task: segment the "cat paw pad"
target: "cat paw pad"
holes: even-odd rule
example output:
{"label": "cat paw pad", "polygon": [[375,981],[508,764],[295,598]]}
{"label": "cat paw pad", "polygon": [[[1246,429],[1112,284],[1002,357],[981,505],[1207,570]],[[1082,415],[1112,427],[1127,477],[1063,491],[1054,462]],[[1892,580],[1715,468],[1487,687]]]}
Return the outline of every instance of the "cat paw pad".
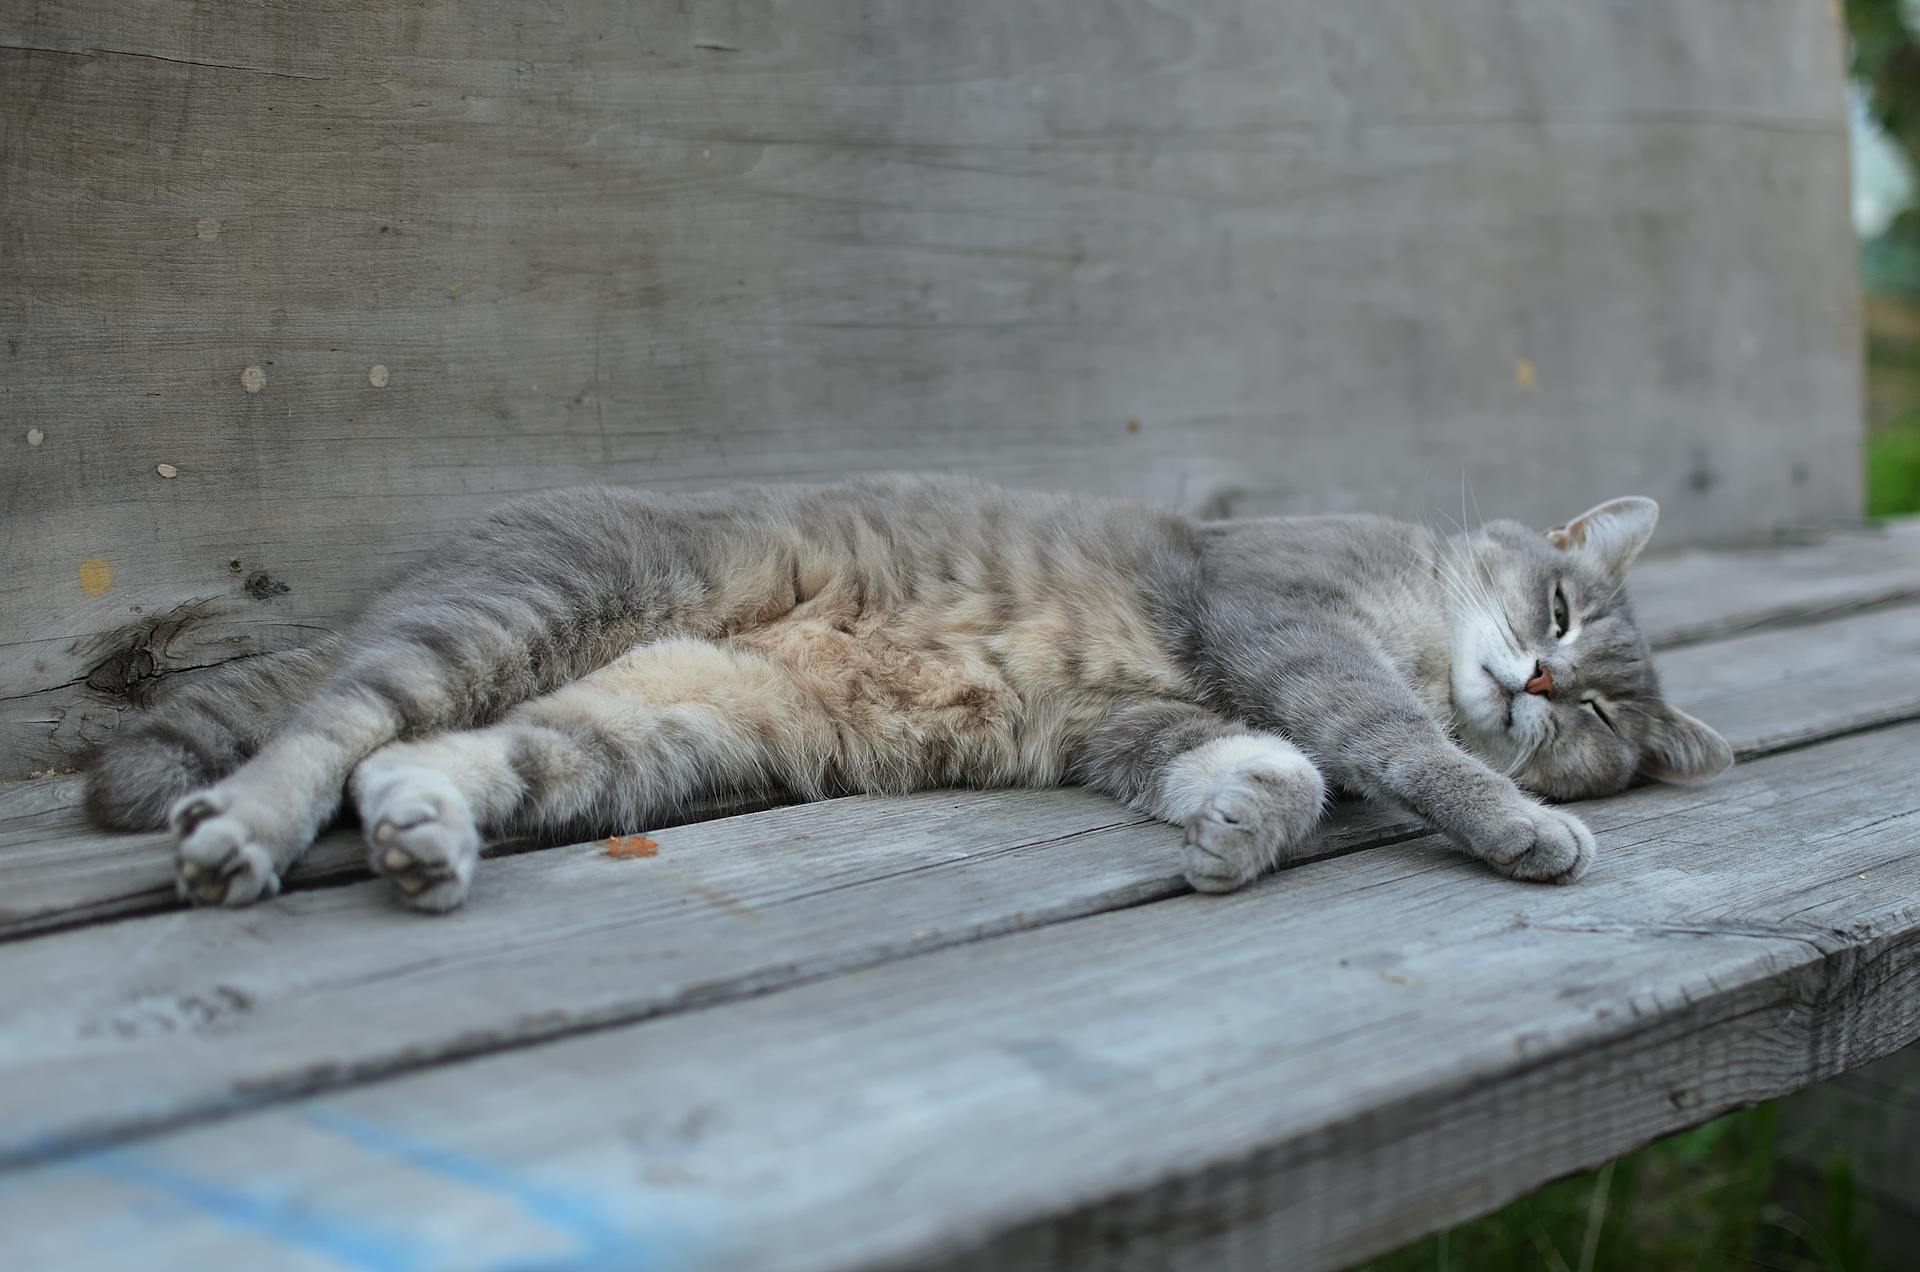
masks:
{"label": "cat paw pad", "polygon": [[273,840],[287,837],[279,814],[229,790],[216,786],[184,796],[170,809],[168,823],[176,838],[176,890],[181,899],[199,905],[243,906],[278,894],[280,885]]}
{"label": "cat paw pad", "polygon": [[424,911],[443,912],[459,907],[466,897],[479,856],[480,838],[467,802],[451,780],[432,769],[410,766],[356,775],[355,788],[367,842],[369,869],[387,879],[404,905]]}

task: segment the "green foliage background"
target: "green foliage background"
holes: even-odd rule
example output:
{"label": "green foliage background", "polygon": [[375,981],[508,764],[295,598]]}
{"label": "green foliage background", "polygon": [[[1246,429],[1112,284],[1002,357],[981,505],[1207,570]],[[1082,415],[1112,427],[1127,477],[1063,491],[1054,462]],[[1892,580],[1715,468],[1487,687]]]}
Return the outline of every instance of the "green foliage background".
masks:
{"label": "green foliage background", "polygon": [[[1879,237],[1862,244],[1862,275],[1871,298],[1866,315],[1870,411],[1867,445],[1867,507],[1870,515],[1887,516],[1920,511],[1920,208],[1909,206],[1898,214]],[[1871,117],[1906,161],[1908,172],[1920,176],[1920,38],[1916,38],[1916,5],[1910,0],[1846,0],[1845,13],[1852,49],[1851,69]]]}
{"label": "green foliage background", "polygon": [[1880,1272],[1870,1241],[1873,1211],[1854,1186],[1851,1164],[1836,1157],[1818,1177],[1783,1179],[1774,1105],[1738,1112],[1642,1149],[1593,1172],[1554,1183],[1492,1214],[1369,1263],[1364,1272],[1704,1272],[1755,1268],[1794,1272]]}

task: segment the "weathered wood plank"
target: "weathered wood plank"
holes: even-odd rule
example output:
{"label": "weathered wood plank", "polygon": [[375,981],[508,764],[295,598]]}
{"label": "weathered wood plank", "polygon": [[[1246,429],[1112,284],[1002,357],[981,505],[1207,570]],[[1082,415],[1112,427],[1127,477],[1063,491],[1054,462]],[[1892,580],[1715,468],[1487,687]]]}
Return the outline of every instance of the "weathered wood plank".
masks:
{"label": "weathered wood plank", "polygon": [[1036,6],[1023,0],[887,0],[853,9],[634,0],[401,8],[381,2],[56,0],[0,10],[0,326],[6,333],[6,459],[0,463],[0,776],[66,769],[153,680],[327,630],[459,521],[506,493],[594,479],[680,487],[881,467],[957,468],[1033,485],[1121,491],[1208,513],[1367,508],[1450,515],[1464,474],[1489,509],[1550,524],[1608,494],[1639,490],[1663,501],[1669,544],[1848,520],[1859,515],[1858,326],[1837,29],[1824,7],[1799,0],[1674,0],[1652,12],[1575,0],[1465,0],[1392,12],[1300,0]]}
{"label": "weathered wood plank", "polygon": [[1690,550],[1648,562],[1635,572],[1631,594],[1655,645],[1673,646],[1773,624],[1810,621],[1871,606],[1920,600],[1920,517],[1890,521],[1870,532],[1833,535],[1817,542],[1746,550]]}
{"label": "weathered wood plank", "polygon": [[[845,799],[664,831],[656,858],[615,861],[594,844],[520,855],[489,863],[467,908],[444,922],[425,922],[389,902],[378,882],[290,894],[263,911],[178,913],[43,937],[0,950],[6,983],[20,988],[0,995],[0,1164],[84,1138],[95,1139],[546,1037],[700,1007],[974,940],[1186,892],[1178,871],[1178,834],[1086,791],[936,792],[904,799]],[[1415,833],[1393,815],[1350,806],[1312,851],[1329,856]],[[262,945],[263,922],[277,935]]]}
{"label": "weathered wood plank", "polygon": [[[1196,1267],[1336,1267],[1662,1133],[1877,1057],[1920,1033],[1920,768],[1920,725],[1906,725],[1755,762],[1712,789],[1645,788],[1592,807],[1606,863],[1574,889],[1518,888],[1422,842],[1310,865],[1227,898],[1186,897],[942,951],[739,1003],[384,1082],[14,1174],[0,1201],[0,1220],[29,1261],[127,1249],[184,1266],[216,1266],[253,1242],[376,1237],[431,1261],[492,1263],[533,1256],[653,1260],[678,1266],[820,1268],[949,1260],[966,1267],[1158,1267],[1177,1251]],[[299,1232],[234,1220],[298,1197]]]}
{"label": "weathered wood plank", "polygon": [[[1718,725],[1748,754],[1906,716],[1920,695],[1912,634],[1920,622],[1913,612],[1896,610],[1883,617],[1827,626],[1819,636],[1746,637],[1717,654],[1672,650],[1660,662],[1676,700]],[[1837,536],[1821,544],[1746,553],[1702,554],[1648,562],[1636,573],[1635,590],[1642,621],[1656,642],[1699,639],[1804,614],[1811,616],[1882,604],[1920,592],[1920,520],[1894,524],[1881,534]],[[106,835],[88,826],[79,804],[79,781],[71,778],[0,784],[0,936],[167,906],[173,902],[171,852],[164,835]],[[325,836],[288,877],[294,887],[362,872],[362,853],[355,834],[339,831]]]}
{"label": "weathered wood plank", "polygon": [[[81,778],[65,777],[0,784],[0,939],[99,920],[175,907],[173,845],[167,832],[118,833],[100,830],[85,817]],[[348,823],[324,833],[288,874],[288,887],[298,889],[365,875],[365,846],[358,827]],[[743,796],[698,800],[652,829],[740,815],[779,805],[787,801]],[[488,857],[526,851],[535,845],[510,842],[487,847]]]}
{"label": "weathered wood plank", "polygon": [[1743,756],[1753,756],[1863,727],[1910,718],[1920,713],[1920,685],[1905,681],[1920,665],[1920,608],[1906,605],[1805,627],[1750,633],[1663,651],[1655,657],[1664,691],[1673,702],[1715,724]]}
{"label": "weathered wood plank", "polygon": [[[6,980],[33,992],[0,995],[0,1033],[19,1039],[0,1062],[0,1160],[34,1152],[37,1144],[98,1137],[575,1030],[671,1013],[943,947],[1180,894],[1177,834],[1084,791],[937,792],[905,800],[843,800],[693,826],[663,836],[659,858],[614,862],[593,845],[513,856],[490,864],[463,914],[429,922],[390,906],[379,883],[286,896],[262,913],[167,915],[39,939],[0,956]],[[1687,705],[1711,713],[1742,751],[1797,743],[1920,711],[1920,614],[1904,609],[1675,650],[1665,670]],[[1396,815],[1347,805],[1302,860],[1316,860],[1412,834]],[[263,920],[287,939],[255,949]]]}

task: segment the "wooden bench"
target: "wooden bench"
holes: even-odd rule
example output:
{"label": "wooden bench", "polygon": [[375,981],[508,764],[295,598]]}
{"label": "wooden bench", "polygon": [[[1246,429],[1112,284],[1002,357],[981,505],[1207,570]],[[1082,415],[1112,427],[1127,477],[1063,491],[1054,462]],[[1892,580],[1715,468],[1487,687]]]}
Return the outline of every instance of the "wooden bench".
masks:
{"label": "wooden bench", "polygon": [[[1101,6],[911,0],[861,8],[563,0],[540,6],[78,1],[0,11],[0,544],[0,902],[0,1257],[15,1267],[1340,1267],[1665,1133],[1870,1061],[1920,1034],[1920,524],[1860,529],[1858,333],[1838,29],[1826,5],[1785,0],[1329,6],[1316,0]],[[1365,508],[1465,519],[1464,499],[1545,525],[1616,493],[1659,497],[1663,551],[1634,581],[1672,698],[1725,731],[1743,764],[1704,790],[1647,786],[1586,808],[1603,855],[1590,880],[1563,890],[1505,883],[1386,813],[1343,806],[1307,862],[1226,899],[1187,893],[1173,833],[1084,791],[959,792],[770,809],[654,830],[656,855],[616,858],[592,844],[498,853],[461,914],[430,920],[388,906],[351,832],[330,832],[270,905],[235,913],[178,909],[164,837],[98,834],[77,812],[77,759],[131,709],[223,660],[310,642],[458,521],[508,493],[591,479],[685,487],[853,468],[959,468],[1030,485],[1123,492],[1210,516]]]}
{"label": "wooden bench", "polygon": [[1446,851],[1414,826],[1343,806],[1312,860],[1225,899],[1190,895],[1177,874],[1177,834],[1083,791],[946,793],[790,807],[660,831],[656,856],[616,859],[595,843],[494,859],[464,912],[439,920],[400,912],[354,865],[358,840],[336,831],[272,906],[233,913],[172,909],[164,838],[89,833],[71,811],[76,778],[0,787],[0,895],[6,930],[0,1096],[0,1226],[23,1265],[296,1266],[620,1266],[1339,1267],[1660,1135],[1869,1061],[1920,1035],[1920,523],[1804,547],[1667,559],[1643,565],[1640,592],[1672,698],[1723,727],[1743,762],[1722,782],[1697,790],[1650,786],[1583,807],[1604,854],[1591,878],[1567,889],[1516,886]]}

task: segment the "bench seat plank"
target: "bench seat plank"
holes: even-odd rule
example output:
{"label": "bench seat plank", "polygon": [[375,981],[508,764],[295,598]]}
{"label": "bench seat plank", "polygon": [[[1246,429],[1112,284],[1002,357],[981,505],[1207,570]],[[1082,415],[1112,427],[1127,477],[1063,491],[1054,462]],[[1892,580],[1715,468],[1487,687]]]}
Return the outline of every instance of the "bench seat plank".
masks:
{"label": "bench seat plank", "polygon": [[[1308,865],[1225,898],[1187,896],[942,950],[759,997],[304,1100],[15,1173],[0,1199],[0,1224],[27,1259],[75,1258],[114,1240],[170,1265],[210,1266],[233,1254],[236,1226],[252,1241],[393,1241],[428,1259],[494,1266],[524,1258],[649,1259],[678,1266],[837,1267],[952,1258],[967,1266],[1156,1266],[1176,1247],[1196,1267],[1336,1267],[1729,1107],[1792,1089],[1892,1050],[1920,1032],[1920,724],[1906,724],[1758,760],[1709,789],[1647,787],[1587,807],[1606,856],[1589,880],[1570,889],[1516,887],[1424,839]],[[294,1198],[302,1227],[279,1223]]]}
{"label": "bench seat plank", "polygon": [[1892,520],[1872,530],[1832,534],[1815,542],[1738,550],[1690,549],[1647,562],[1634,570],[1632,597],[1650,638],[1659,646],[1674,646],[1781,622],[1803,622],[1878,605],[1920,600],[1920,517]]}

